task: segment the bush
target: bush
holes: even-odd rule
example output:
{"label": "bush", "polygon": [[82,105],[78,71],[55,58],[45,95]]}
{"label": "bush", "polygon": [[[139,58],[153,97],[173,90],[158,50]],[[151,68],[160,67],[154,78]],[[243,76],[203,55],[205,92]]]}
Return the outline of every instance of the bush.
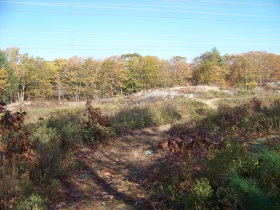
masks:
{"label": "bush", "polygon": [[[154,192],[151,196],[158,204],[157,208],[164,209],[280,209],[280,141],[279,136],[280,104],[278,99],[269,105],[264,105],[262,101],[255,98],[249,102],[241,106],[237,107],[221,106],[217,111],[208,112],[208,116],[204,118],[178,125],[172,128],[169,133],[171,142],[178,140],[183,141],[184,148],[178,153],[168,153],[164,161],[154,169],[153,175],[150,181],[154,183]],[[207,146],[200,144],[204,140],[213,144],[211,146]],[[190,147],[193,145],[199,145],[199,147]],[[266,139],[261,141],[256,141],[259,139]]]}
{"label": "bush", "polygon": [[38,162],[37,156],[35,152],[32,148],[32,145],[29,136],[29,132],[25,129],[24,124],[24,118],[26,114],[25,112],[19,112],[11,113],[6,107],[4,103],[0,103],[0,148],[4,148],[3,151],[4,158],[1,157],[0,162],[0,180],[1,178],[0,187],[0,209],[11,209],[15,207],[20,201],[22,197],[29,196],[30,191],[34,188],[33,184],[30,178]]}
{"label": "bush", "polygon": [[45,207],[45,203],[43,199],[39,196],[41,195],[35,194],[33,194],[26,199],[26,200],[21,202],[16,208],[16,210],[24,210],[28,209],[35,210],[41,210],[46,209]]}
{"label": "bush", "polygon": [[50,118],[46,121],[48,130],[49,129],[53,129],[56,133],[57,143],[60,147],[62,149],[66,150],[66,152],[69,148],[73,148],[76,144],[82,144],[82,139],[79,131],[79,127],[81,122],[83,118],[83,110],[81,109],[70,109],[68,110],[57,110],[52,113]]}
{"label": "bush", "polygon": [[255,164],[248,164],[248,161],[244,161],[243,165],[231,173],[228,179],[228,184],[232,191],[232,196],[236,198],[236,205],[241,206],[246,209],[279,209],[280,207],[280,166],[280,155],[274,152],[267,149],[261,149],[258,153],[250,155],[252,160],[253,160]]}
{"label": "bush", "polygon": [[111,128],[110,118],[106,115],[102,115],[100,108],[93,108],[91,105],[90,101],[87,101],[86,106],[84,117],[84,118],[81,122],[80,131],[84,142],[90,144],[98,143],[103,141],[107,141],[111,139],[115,136],[114,132]]}
{"label": "bush", "polygon": [[77,147],[90,143],[91,144],[107,140],[114,137],[114,133],[110,126],[109,116],[103,116],[99,109],[95,109],[88,103],[85,110],[78,109],[60,110],[53,111],[50,117],[46,120],[42,119],[24,126],[24,112],[10,113],[1,103],[0,110],[0,153],[2,156],[2,149],[6,159],[1,157],[0,174],[1,181],[0,184],[0,209],[46,209],[50,207],[51,203],[60,198],[64,180],[71,173],[80,169],[79,163],[75,160],[73,152]]}

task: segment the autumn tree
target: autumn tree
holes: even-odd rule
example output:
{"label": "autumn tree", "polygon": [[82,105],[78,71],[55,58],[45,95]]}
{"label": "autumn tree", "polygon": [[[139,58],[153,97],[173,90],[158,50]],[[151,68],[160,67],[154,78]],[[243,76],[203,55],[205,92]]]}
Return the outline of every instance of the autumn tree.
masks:
{"label": "autumn tree", "polygon": [[56,79],[54,86],[54,93],[58,98],[59,103],[61,103],[62,97],[63,97],[65,93],[64,84],[63,78],[65,77],[64,72],[65,66],[67,61],[65,60],[67,59],[59,58],[57,59],[55,59],[52,63],[52,65],[54,69],[54,75]]}
{"label": "autumn tree", "polygon": [[187,85],[191,77],[190,67],[189,66],[185,57],[179,56],[175,56],[169,61],[171,65],[170,74],[171,86],[186,85]]}
{"label": "autumn tree", "polygon": [[8,63],[3,52],[1,50],[0,52],[0,99],[3,101],[5,101],[7,89],[9,86],[8,78],[8,74],[7,69]]}
{"label": "autumn tree", "polygon": [[14,72],[19,82],[20,89],[19,90],[19,95],[18,97],[20,101],[24,101],[25,99],[25,93],[27,85],[30,80],[29,79],[28,71],[29,59],[28,54],[21,54],[23,55],[19,55],[19,64],[14,68]]}
{"label": "autumn tree", "polygon": [[125,69],[125,65],[124,60],[117,56],[111,56],[103,61],[98,76],[99,74],[99,81],[100,97],[102,98],[105,96],[112,96],[117,94],[118,93],[122,93],[124,88],[125,88],[125,82],[127,78],[127,77]]}
{"label": "autumn tree", "polygon": [[160,74],[162,82],[162,86],[165,88],[170,87],[172,87],[173,83],[172,84],[171,73],[170,75],[172,67],[170,62],[169,61],[165,59],[161,59],[159,62]]}
{"label": "autumn tree", "polygon": [[139,80],[143,90],[148,90],[146,89],[158,87],[160,86],[162,82],[160,77],[159,60],[157,57],[153,56],[145,56],[140,59],[139,76]]}
{"label": "autumn tree", "polygon": [[94,99],[98,97],[111,97],[120,94],[129,94],[152,88],[163,87],[183,86],[188,85],[190,81],[196,85],[200,84],[241,87],[251,88],[264,85],[268,82],[275,82],[280,80],[280,56],[272,53],[268,53],[261,51],[255,51],[239,54],[225,54],[223,57],[215,47],[209,52],[205,52],[198,57],[189,65],[184,57],[180,56],[175,56],[168,60],[159,58],[155,56],[147,56],[143,57],[137,53],[131,53],[120,56],[112,56],[103,60],[96,60],[90,57],[86,59],[74,56],[69,59],[58,58],[51,62],[44,60],[43,58],[30,56],[27,54],[20,54],[18,47],[10,47],[3,51],[0,51],[0,94],[1,100],[26,100],[24,99],[40,100],[57,98],[60,103],[62,99],[79,100]]}
{"label": "autumn tree", "polygon": [[104,98],[105,97],[107,92],[111,92],[112,90],[112,88],[109,80],[110,78],[110,74],[112,74],[115,63],[116,62],[112,59],[108,58],[102,62],[101,68],[98,75],[99,81],[99,85],[100,94],[100,98]]}
{"label": "autumn tree", "polygon": [[54,68],[52,63],[44,60],[43,58],[38,57],[32,58],[34,57],[29,57],[25,63],[24,67],[28,78],[27,84],[27,88],[26,93],[29,99],[42,100],[44,100],[53,96],[53,85],[55,81],[55,75]]}
{"label": "autumn tree", "polygon": [[136,53],[132,54],[125,54],[120,57],[124,60],[125,67],[124,68],[126,72],[127,77],[125,83],[125,93],[127,94],[134,93],[140,90],[141,89],[140,76],[140,61],[142,57],[140,54]]}
{"label": "autumn tree", "polygon": [[91,57],[89,57],[84,60],[83,67],[85,71],[86,75],[84,79],[85,87],[85,98],[88,99],[93,99],[97,97],[98,93],[98,73],[100,70],[102,62]]}
{"label": "autumn tree", "polygon": [[[8,75],[8,82],[9,84],[6,90],[7,98],[8,99],[11,101],[18,99],[19,81],[16,75],[15,74],[16,69],[18,68],[20,58],[19,60],[19,48],[15,47],[10,47],[3,51],[1,51],[1,63],[3,64],[2,68],[3,68],[7,71]],[[4,58],[3,56],[4,54]]]}
{"label": "autumn tree", "polygon": [[263,56],[263,62],[262,66],[263,76],[263,80],[266,82],[275,82],[280,80],[280,55],[278,55],[271,53],[265,53]]}
{"label": "autumn tree", "polygon": [[75,99],[75,101],[80,101],[81,93],[84,92],[84,83],[83,81],[86,75],[84,70],[83,67],[83,59],[77,56],[72,56],[71,58],[66,61],[64,72],[65,76],[64,80],[65,86],[65,90],[66,94],[69,99]]}
{"label": "autumn tree", "polygon": [[0,68],[0,99],[3,101],[5,101],[5,96],[6,90],[9,85],[8,80],[8,75],[5,69],[4,68]]}
{"label": "autumn tree", "polygon": [[224,85],[225,83],[225,76],[226,74],[224,66],[224,60],[219,51],[215,48],[213,48],[210,52],[206,52],[204,53],[200,56],[196,58],[195,59],[193,63],[194,68],[192,78],[193,76],[193,82],[196,84],[201,84],[214,85],[212,84],[220,85]]}
{"label": "autumn tree", "polygon": [[265,52],[259,51],[253,51],[251,52],[227,56],[226,61],[229,64],[225,66],[228,69],[227,82],[232,85],[241,87],[252,88],[258,86],[262,86],[266,82],[272,81],[276,75],[276,82],[278,77],[279,80],[279,71],[280,67],[279,62],[279,56],[274,54],[270,54]]}
{"label": "autumn tree", "polygon": [[123,94],[125,91],[126,87],[126,83],[128,79],[128,73],[126,69],[125,68],[125,64],[124,60],[120,57],[116,57],[116,63],[114,71],[113,79],[114,87],[114,93],[117,94]]}

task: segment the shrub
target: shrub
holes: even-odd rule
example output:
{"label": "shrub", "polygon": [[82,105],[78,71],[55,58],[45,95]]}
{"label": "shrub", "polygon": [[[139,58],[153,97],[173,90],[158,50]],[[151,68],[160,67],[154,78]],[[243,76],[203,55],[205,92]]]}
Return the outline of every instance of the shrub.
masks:
{"label": "shrub", "polygon": [[[217,111],[208,112],[208,116],[202,119],[175,126],[169,132],[169,141],[178,140],[183,141],[184,149],[180,149],[180,153],[167,153],[166,158],[156,167],[152,181],[155,187],[154,194],[151,195],[156,201],[161,209],[280,209],[280,145],[279,136],[280,104],[278,99],[271,104],[265,104],[258,99],[254,98],[250,102],[238,107],[221,106]],[[214,143],[211,147],[206,147],[202,144],[198,144],[204,139]],[[196,143],[201,146],[197,147],[189,147]],[[265,141],[259,141],[256,145],[256,139],[265,139]]]}
{"label": "shrub", "polygon": [[280,209],[280,181],[280,155],[274,152],[267,149],[262,149],[255,154],[252,154],[251,157],[255,164],[248,164],[248,161],[244,161],[243,165],[232,172],[228,178],[228,184],[232,191],[232,196],[236,198],[236,205],[241,206],[246,209]]}
{"label": "shrub", "polygon": [[84,142],[89,144],[98,143],[104,141],[111,140],[114,136],[114,132],[110,127],[111,125],[109,117],[106,115],[102,115],[100,108],[93,108],[91,105],[90,101],[87,101],[85,111],[84,118],[81,122],[80,130]]}
{"label": "shrub", "polygon": [[79,131],[79,127],[82,120],[83,112],[83,110],[79,109],[70,109],[68,110],[57,110],[52,113],[50,118],[46,121],[47,125],[46,125],[48,129],[52,129],[56,132],[57,144],[55,145],[59,145],[62,150],[63,148],[66,152],[69,148],[73,148],[76,144],[82,144],[82,139]]}
{"label": "shrub", "polygon": [[41,210],[46,209],[45,207],[45,203],[43,199],[39,196],[41,195],[35,194],[33,194],[30,196],[25,200],[19,203],[21,204],[17,205],[16,210],[24,210],[28,209],[35,210]]}
{"label": "shrub", "polygon": [[27,188],[32,187],[32,182],[30,181],[30,177],[36,166],[38,162],[37,156],[33,149],[29,138],[29,134],[24,127],[24,116],[27,114],[24,112],[18,112],[12,113],[8,110],[6,108],[4,103],[0,103],[0,147],[3,148],[3,154],[5,158],[1,157],[0,161],[0,179],[2,180],[0,183],[0,208],[6,209],[10,209],[15,207],[22,197],[28,196],[28,193],[31,191]]}

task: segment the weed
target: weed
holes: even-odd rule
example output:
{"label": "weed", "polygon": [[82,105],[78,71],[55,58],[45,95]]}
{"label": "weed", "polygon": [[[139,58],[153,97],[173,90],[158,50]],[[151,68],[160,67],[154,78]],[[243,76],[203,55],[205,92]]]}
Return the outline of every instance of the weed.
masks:
{"label": "weed", "polygon": [[36,194],[32,194],[32,195],[27,198],[27,199],[23,201],[18,205],[17,204],[16,210],[24,210],[28,209],[33,210],[41,210],[46,209],[45,207],[45,203],[43,199],[39,196],[41,195]]}

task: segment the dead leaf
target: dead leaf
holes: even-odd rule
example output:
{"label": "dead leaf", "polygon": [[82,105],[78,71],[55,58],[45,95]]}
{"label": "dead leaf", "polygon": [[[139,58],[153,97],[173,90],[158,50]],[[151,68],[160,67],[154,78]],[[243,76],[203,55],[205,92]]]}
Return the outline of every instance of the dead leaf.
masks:
{"label": "dead leaf", "polygon": [[195,165],[194,169],[200,171],[202,171],[203,168],[201,166],[197,165]]}

